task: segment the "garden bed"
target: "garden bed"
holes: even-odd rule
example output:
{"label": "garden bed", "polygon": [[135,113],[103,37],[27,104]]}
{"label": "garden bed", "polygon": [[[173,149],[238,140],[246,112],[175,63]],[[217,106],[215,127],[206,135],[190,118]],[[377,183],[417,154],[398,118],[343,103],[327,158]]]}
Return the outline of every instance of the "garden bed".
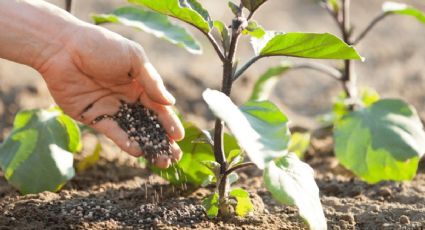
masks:
{"label": "garden bed", "polygon": [[[134,159],[128,158],[122,154],[112,154],[112,156],[105,155],[97,165],[79,174],[58,193],[45,192],[40,194],[21,196],[2,178],[0,182],[0,229],[35,229],[61,228],[84,229],[141,228],[146,229],[266,229],[305,229],[306,225],[299,218],[296,208],[277,204],[261,184],[261,176],[259,171],[253,169],[244,171],[241,175],[240,186],[250,191],[257,210],[254,214],[246,218],[236,218],[229,220],[208,220],[201,206],[201,200],[211,190],[203,188],[196,190],[186,186],[178,187],[171,186],[135,163]],[[354,178],[338,164],[329,151],[330,136],[313,142],[318,147],[307,156],[309,164],[316,170],[316,179],[321,191],[321,199],[324,207],[329,229],[420,229],[425,227],[425,164],[420,165],[419,173],[413,181],[400,183],[385,182],[374,185],[369,185]]]}

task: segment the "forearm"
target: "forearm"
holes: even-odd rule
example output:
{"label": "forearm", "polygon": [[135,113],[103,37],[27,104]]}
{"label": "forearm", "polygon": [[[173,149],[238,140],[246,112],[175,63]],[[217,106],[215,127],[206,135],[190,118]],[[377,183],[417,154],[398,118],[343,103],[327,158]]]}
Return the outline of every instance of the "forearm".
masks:
{"label": "forearm", "polygon": [[4,58],[12,61],[31,66],[36,69],[40,69],[45,62],[55,53],[64,48],[67,41],[83,22],[77,19],[62,9],[40,0],[0,0],[0,58]]}

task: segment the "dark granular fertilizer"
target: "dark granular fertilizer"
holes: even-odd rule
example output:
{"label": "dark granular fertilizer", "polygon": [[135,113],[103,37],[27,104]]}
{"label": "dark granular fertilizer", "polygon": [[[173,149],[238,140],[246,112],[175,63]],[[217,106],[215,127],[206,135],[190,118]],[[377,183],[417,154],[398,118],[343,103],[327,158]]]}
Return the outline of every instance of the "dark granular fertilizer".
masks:
{"label": "dark granular fertilizer", "polygon": [[159,121],[157,115],[151,110],[145,107],[141,104],[137,102],[135,103],[128,103],[121,101],[121,105],[117,113],[112,116],[108,115],[102,115],[96,118],[92,123],[92,125],[104,119],[114,119],[118,124],[127,134],[130,140],[138,143],[144,154],[146,159],[152,162],[156,158],[161,155],[170,156],[172,155],[170,142],[165,130]]}

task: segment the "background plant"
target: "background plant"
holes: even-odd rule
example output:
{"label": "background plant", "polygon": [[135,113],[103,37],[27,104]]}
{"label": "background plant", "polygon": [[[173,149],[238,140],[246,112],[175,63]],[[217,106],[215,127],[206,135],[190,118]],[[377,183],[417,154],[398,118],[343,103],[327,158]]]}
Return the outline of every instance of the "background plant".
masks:
{"label": "background plant", "polygon": [[[355,62],[351,60],[344,60],[341,70],[317,63],[290,63],[286,62],[269,70],[260,77],[256,84],[251,98],[267,99],[273,87],[281,75],[290,70],[305,68],[314,69],[326,74],[340,82],[343,91],[337,98],[334,104],[332,113],[326,118],[334,126],[335,154],[340,163],[353,172],[362,179],[370,183],[374,183],[384,180],[411,180],[416,174],[419,160],[425,152],[425,135],[422,124],[413,106],[397,99],[381,99],[378,93],[369,87],[358,90],[355,67]],[[359,44],[379,22],[391,15],[403,15],[412,17],[425,24],[425,14],[416,8],[401,3],[387,2],[383,4],[382,11],[363,29],[357,34],[351,23],[350,6],[351,0],[325,0],[320,3],[333,18],[341,33],[343,39],[346,43],[354,46]]]}

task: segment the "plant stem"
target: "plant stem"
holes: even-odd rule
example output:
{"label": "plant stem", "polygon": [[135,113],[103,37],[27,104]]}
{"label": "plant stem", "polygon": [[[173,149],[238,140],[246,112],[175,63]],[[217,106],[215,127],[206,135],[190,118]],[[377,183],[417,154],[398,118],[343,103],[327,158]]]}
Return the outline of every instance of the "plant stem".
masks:
{"label": "plant stem", "polygon": [[70,13],[71,13],[72,5],[72,0],[65,0],[65,10]]}
{"label": "plant stem", "polygon": [[354,45],[358,44],[368,33],[376,24],[390,14],[384,12],[375,17],[369,24],[360,34],[352,43]]}
{"label": "plant stem", "polygon": [[[356,80],[354,72],[354,62],[351,60],[345,60],[344,65],[343,76],[341,80],[343,88],[350,102],[349,110],[354,110],[354,104],[357,100],[357,91]],[[351,33],[350,10],[350,0],[342,0],[342,21],[340,22],[340,26],[344,42],[352,46],[351,37]]]}
{"label": "plant stem", "polygon": [[[229,186],[227,183],[227,175],[226,173],[228,165],[226,161],[224,150],[223,141],[223,131],[224,123],[218,118],[215,123],[214,144],[214,151],[215,159],[220,165],[220,180],[218,188],[219,196],[219,203],[224,206],[226,206],[227,199],[229,191]],[[232,23],[232,35],[228,52],[223,62],[223,75],[221,91],[228,96],[230,96],[233,81],[235,56],[238,42],[241,31],[240,24],[238,19],[234,19]]]}
{"label": "plant stem", "polygon": [[257,166],[252,162],[244,162],[246,163],[242,163],[235,166],[229,169],[224,173],[227,175],[228,175],[235,171],[243,168],[253,166]]}

